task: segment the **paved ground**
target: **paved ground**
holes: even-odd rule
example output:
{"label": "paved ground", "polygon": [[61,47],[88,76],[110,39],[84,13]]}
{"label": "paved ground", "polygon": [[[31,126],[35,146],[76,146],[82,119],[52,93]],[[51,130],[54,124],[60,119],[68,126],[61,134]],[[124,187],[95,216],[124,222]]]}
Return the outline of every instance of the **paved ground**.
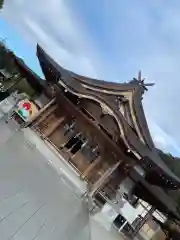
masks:
{"label": "paved ground", "polygon": [[0,239],[3,240],[11,239],[16,240],[50,240],[62,239],[67,240],[97,240],[101,239],[110,240],[120,239],[120,236],[115,233],[109,233],[101,226],[90,217],[86,206],[81,200],[81,196],[85,190],[85,187],[74,172],[69,170],[65,163],[58,158],[36,135],[29,130],[24,131],[16,131],[17,126],[12,123],[7,125],[2,121],[0,121],[0,131],[1,135],[0,144]]}
{"label": "paved ground", "polygon": [[16,132],[6,143],[5,145],[1,145],[0,152],[0,200],[0,234],[2,240],[9,239],[39,239],[59,239],[60,235],[62,239],[71,239],[84,240],[89,239],[90,235],[89,228],[89,217],[87,208],[73,192],[70,188],[51,167],[51,166],[45,163],[42,155],[34,148],[32,148],[25,143],[22,133]]}

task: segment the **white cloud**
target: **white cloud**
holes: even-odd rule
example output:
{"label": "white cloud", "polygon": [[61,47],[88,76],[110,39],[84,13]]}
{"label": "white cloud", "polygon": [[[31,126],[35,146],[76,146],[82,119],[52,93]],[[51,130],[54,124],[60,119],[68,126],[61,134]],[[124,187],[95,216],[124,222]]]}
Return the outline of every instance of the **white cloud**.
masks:
{"label": "white cloud", "polygon": [[166,152],[170,151],[172,154],[180,156],[180,148],[175,140],[169,135],[160,127],[152,120],[149,118],[148,117],[149,121],[148,121],[149,123],[150,131],[153,139],[156,146],[157,147],[162,150]]}
{"label": "white cloud", "polygon": [[159,145],[161,142],[161,147],[165,148],[169,151],[177,152],[180,147],[180,129],[179,125],[180,113],[179,109],[180,97],[180,49],[179,45],[180,41],[180,1],[156,1],[154,0],[146,2],[142,0],[118,1],[114,0],[112,5],[112,1],[107,1],[102,10],[104,19],[102,20],[106,22],[106,30],[111,28],[111,33],[108,40],[106,40],[111,47],[110,51],[112,52],[113,62],[111,57],[108,65],[110,70],[112,66],[113,71],[109,73],[109,78],[125,80],[131,78],[140,68],[149,82],[155,82],[155,86],[145,93],[144,100],[144,107],[149,125],[150,129],[157,128],[153,133],[153,137]]}
{"label": "white cloud", "polygon": [[[148,121],[154,140],[158,146],[169,151],[179,152],[180,140],[180,130],[179,126],[180,112],[178,109],[180,101],[180,84],[179,80],[180,74],[180,50],[179,46],[180,40],[180,2],[176,0],[174,1],[154,0],[146,2],[142,0],[132,1],[121,1],[117,0],[109,1],[81,1],[84,6],[90,4],[91,18],[98,16],[97,20],[102,22],[102,28],[94,28],[93,37],[86,31],[85,24],[82,24],[83,18],[80,20],[77,13],[71,8],[70,1],[60,0],[33,0],[29,1],[25,0],[6,0],[5,8],[3,12],[4,17],[21,31],[23,37],[34,43],[38,42],[60,63],[66,67],[81,74],[88,75],[92,77],[99,76],[105,79],[118,81],[119,79],[124,82],[132,77],[141,68],[148,80],[156,83],[155,87],[152,88],[145,94],[144,107],[148,117]],[[103,45],[102,53],[103,61],[99,56],[101,51],[96,49],[95,40],[97,31],[102,31],[106,31],[105,38],[106,46]],[[97,39],[101,41],[104,43],[104,39]]]}
{"label": "white cloud", "polygon": [[44,0],[33,0],[29,1],[23,0],[5,0],[5,6],[3,12],[3,17],[16,27],[26,39],[31,41],[34,44],[38,42],[42,47],[60,63],[64,66],[72,70],[76,71],[80,73],[89,75],[96,76],[95,62],[92,63],[91,59],[97,59],[97,56],[93,55],[98,52],[95,51],[89,37],[85,36],[87,35],[85,31],[78,20],[77,16],[74,15],[67,3],[63,0],[51,0],[45,2]]}

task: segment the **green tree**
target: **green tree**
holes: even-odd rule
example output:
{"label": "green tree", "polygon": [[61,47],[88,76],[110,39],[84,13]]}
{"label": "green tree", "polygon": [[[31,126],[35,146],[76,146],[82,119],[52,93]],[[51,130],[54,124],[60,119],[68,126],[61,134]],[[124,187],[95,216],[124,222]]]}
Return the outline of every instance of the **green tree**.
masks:
{"label": "green tree", "polygon": [[[158,149],[159,154],[161,158],[164,162],[176,175],[176,176],[180,178],[180,159],[179,157],[175,157],[168,153],[164,153],[164,152]],[[180,215],[180,191],[178,190],[170,190],[172,191],[168,191],[169,196],[176,202],[177,206],[177,211]]]}
{"label": "green tree", "polygon": [[8,49],[4,43],[5,42],[0,42],[0,69],[4,69],[8,72],[12,74],[14,74],[18,73],[18,70],[14,62],[13,56],[14,54]]}
{"label": "green tree", "polygon": [[12,51],[8,49],[4,42],[0,42],[0,70],[4,70],[2,71],[6,73],[11,77],[7,77],[1,81],[5,89],[9,89],[9,91],[12,91],[17,90],[20,92],[24,92],[31,96],[34,94],[34,90],[30,83],[27,80],[25,76],[22,76],[22,74],[19,70],[19,69],[15,60],[15,55]]}
{"label": "green tree", "polygon": [[0,0],[0,9],[3,7],[4,1],[5,0]]}

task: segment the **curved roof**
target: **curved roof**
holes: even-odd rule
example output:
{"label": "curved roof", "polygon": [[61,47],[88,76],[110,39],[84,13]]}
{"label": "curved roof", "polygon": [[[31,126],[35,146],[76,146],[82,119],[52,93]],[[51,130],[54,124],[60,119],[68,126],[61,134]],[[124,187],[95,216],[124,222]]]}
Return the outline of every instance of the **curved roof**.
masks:
{"label": "curved roof", "polygon": [[173,219],[180,221],[180,215],[178,214],[176,209],[177,207],[174,201],[160,188],[156,186],[153,186],[149,184],[141,178],[139,183],[137,184],[133,190],[133,194],[134,194],[145,201],[150,203],[152,206],[156,206],[158,210],[167,215]]}
{"label": "curved roof", "polygon": [[[167,166],[162,160],[159,156],[153,143],[147,124],[141,101],[144,90],[143,86],[139,82],[138,80],[134,80],[128,83],[112,83],[94,79],[78,75],[72,72],[65,69],[56,63],[50,56],[45,53],[43,49],[38,46],[37,49],[37,55],[39,59],[42,70],[48,82],[54,80],[64,87],[72,93],[82,98],[92,99],[100,104],[102,108],[115,118],[118,124],[120,130],[119,135],[123,140],[127,146],[127,147],[131,149],[139,159],[149,159],[153,169],[153,173],[155,168],[157,174],[161,177],[167,179],[164,183],[166,187],[170,188],[175,189],[180,187],[180,180]],[[133,126],[127,121],[119,109],[117,102],[121,97],[125,97],[128,102],[129,106],[129,111],[131,111],[131,117],[133,122]]]}

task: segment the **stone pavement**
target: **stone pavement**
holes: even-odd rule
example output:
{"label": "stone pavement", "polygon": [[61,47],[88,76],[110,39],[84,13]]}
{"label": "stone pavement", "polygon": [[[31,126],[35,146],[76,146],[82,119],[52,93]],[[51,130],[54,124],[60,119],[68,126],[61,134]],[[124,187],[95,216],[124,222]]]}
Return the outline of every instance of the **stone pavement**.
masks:
{"label": "stone pavement", "polygon": [[89,216],[88,208],[81,198],[86,189],[86,185],[82,182],[74,171],[68,168],[67,164],[45,143],[33,132],[29,129],[18,131],[18,126],[11,120],[7,125],[0,119],[0,131],[1,135],[0,142],[0,230],[1,240],[12,239],[17,240],[21,239],[28,240],[64,239],[65,240],[100,240],[98,239],[112,240],[121,239],[119,234],[113,231],[109,232],[102,226]]}

